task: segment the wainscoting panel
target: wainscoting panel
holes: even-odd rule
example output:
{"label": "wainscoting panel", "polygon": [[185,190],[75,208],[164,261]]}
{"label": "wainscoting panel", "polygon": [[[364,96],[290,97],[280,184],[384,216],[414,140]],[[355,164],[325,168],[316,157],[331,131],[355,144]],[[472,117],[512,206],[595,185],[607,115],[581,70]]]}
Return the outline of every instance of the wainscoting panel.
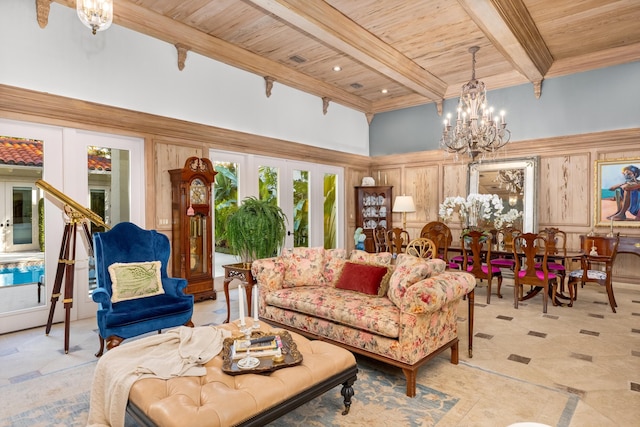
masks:
{"label": "wainscoting panel", "polygon": [[540,158],[540,184],[538,194],[538,199],[538,224],[555,224],[555,226],[577,226],[588,227],[592,213],[590,201],[592,190],[591,168],[589,152],[584,154],[566,155]]}
{"label": "wainscoting panel", "polygon": [[404,181],[407,189],[414,189],[406,194],[412,195],[416,206],[416,212],[407,214],[407,223],[414,222],[421,228],[425,223],[438,220],[439,196],[438,186],[439,178],[439,167],[436,165],[421,167],[406,167]]}

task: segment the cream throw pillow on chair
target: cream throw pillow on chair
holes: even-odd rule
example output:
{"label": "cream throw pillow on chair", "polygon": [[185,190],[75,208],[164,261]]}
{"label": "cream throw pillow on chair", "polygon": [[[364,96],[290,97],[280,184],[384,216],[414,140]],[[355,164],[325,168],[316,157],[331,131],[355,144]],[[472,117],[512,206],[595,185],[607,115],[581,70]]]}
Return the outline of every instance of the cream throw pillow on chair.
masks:
{"label": "cream throw pillow on chair", "polygon": [[161,267],[160,261],[148,261],[150,262],[128,263],[115,263],[110,265],[108,269],[112,283],[112,294],[111,299],[112,303],[128,300],[153,296],[165,293],[162,284],[160,271]]}

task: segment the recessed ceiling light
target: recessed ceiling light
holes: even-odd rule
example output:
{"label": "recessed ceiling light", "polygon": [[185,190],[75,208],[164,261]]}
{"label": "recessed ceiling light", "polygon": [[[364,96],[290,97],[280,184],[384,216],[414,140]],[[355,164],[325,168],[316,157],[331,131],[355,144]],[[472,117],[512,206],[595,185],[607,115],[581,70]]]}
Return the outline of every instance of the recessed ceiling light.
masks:
{"label": "recessed ceiling light", "polygon": [[383,89],[382,88],[381,93],[386,94],[388,93],[388,90],[387,89]]}
{"label": "recessed ceiling light", "polygon": [[342,70],[342,68],[338,65],[337,65],[333,67],[333,71],[337,72]]}

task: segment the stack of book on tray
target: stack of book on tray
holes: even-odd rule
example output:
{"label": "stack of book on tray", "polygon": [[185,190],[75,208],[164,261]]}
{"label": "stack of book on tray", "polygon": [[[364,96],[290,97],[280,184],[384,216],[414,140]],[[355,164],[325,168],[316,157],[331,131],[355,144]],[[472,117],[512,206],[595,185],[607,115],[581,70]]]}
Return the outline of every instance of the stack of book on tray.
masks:
{"label": "stack of book on tray", "polygon": [[272,335],[254,339],[235,339],[232,348],[232,359],[235,360],[240,359],[246,356],[248,350],[250,355],[250,356],[259,358],[262,357],[269,357],[280,354],[283,346],[282,341],[279,335]]}

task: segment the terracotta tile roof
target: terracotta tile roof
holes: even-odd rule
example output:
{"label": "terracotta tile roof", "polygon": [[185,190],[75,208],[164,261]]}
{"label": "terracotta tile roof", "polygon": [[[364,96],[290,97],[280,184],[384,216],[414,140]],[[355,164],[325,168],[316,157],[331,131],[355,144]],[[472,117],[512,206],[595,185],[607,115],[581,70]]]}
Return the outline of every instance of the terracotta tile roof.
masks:
{"label": "terracotta tile roof", "polygon": [[[26,139],[4,137],[0,137],[0,165],[9,165],[28,166],[43,167],[43,154],[42,141]],[[104,171],[111,171],[111,161],[109,158],[93,155],[88,155],[88,167],[91,170]]]}
{"label": "terracotta tile roof", "polygon": [[0,164],[26,166],[42,166],[43,162],[43,158],[42,141],[14,138],[1,137],[0,140]]}
{"label": "terracotta tile roof", "polygon": [[107,171],[111,171],[111,160],[104,157],[93,155],[88,155],[88,167],[90,170]]}

